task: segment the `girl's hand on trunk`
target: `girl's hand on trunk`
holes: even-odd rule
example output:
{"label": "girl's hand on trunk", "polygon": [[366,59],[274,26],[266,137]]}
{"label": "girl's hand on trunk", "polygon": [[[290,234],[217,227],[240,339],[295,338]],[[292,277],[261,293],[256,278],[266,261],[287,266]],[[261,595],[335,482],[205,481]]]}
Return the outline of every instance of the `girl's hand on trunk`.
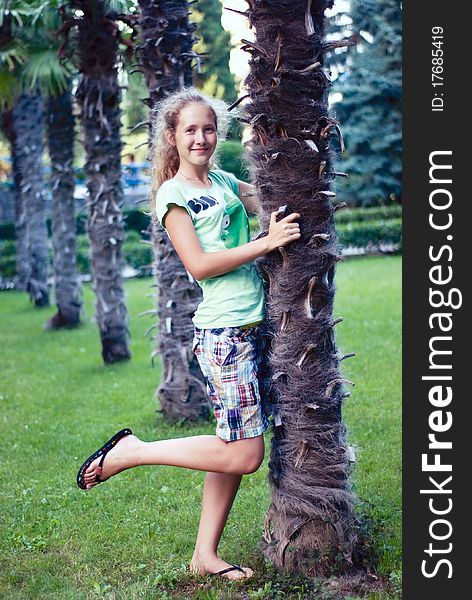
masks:
{"label": "girl's hand on trunk", "polygon": [[300,218],[300,213],[292,213],[277,222],[276,218],[279,213],[275,210],[271,215],[269,230],[267,237],[268,246],[270,251],[274,250],[279,247],[284,246],[300,238],[301,234],[299,224],[295,221]]}

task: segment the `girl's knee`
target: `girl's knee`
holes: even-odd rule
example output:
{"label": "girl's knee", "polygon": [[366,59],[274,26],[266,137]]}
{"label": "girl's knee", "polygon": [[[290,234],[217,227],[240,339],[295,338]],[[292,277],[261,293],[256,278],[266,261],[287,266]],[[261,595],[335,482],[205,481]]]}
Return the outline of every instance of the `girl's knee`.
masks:
{"label": "girl's knee", "polygon": [[248,463],[247,461],[246,469],[243,474],[249,474],[253,473],[257,471],[261,465],[263,461],[263,454],[261,455],[255,455],[249,458]]}
{"label": "girl's knee", "polygon": [[232,451],[233,464],[235,472],[242,475],[253,473],[258,470],[262,463],[264,458],[264,446],[263,437],[262,435],[255,438],[251,438],[229,443],[231,447]]}

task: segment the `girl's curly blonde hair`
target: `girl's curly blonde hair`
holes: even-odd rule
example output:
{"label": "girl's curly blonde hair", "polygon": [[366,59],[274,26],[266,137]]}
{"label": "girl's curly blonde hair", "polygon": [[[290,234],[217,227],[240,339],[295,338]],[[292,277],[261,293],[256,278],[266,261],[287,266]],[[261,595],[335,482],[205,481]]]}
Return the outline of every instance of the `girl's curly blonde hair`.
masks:
{"label": "girl's curly blonde hair", "polygon": [[[176,128],[181,110],[191,102],[200,102],[209,106],[214,114],[218,140],[225,140],[231,116],[227,111],[228,106],[224,101],[206,96],[194,87],[186,87],[173,93],[156,104],[151,113],[152,133],[150,157],[151,161],[151,215],[155,217],[155,206],[157,192],[163,182],[174,177],[179,168],[179,157],[176,147],[168,143],[167,132],[174,133]],[[210,162],[210,168],[215,168],[217,164],[215,152]]]}

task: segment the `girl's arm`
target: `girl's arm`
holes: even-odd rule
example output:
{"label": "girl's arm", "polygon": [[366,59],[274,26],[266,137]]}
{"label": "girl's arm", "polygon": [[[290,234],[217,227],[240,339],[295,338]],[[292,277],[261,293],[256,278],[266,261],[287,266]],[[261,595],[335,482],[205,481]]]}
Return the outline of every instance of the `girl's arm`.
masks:
{"label": "girl's arm", "polygon": [[256,193],[256,188],[251,184],[244,182],[238,179],[239,191],[238,195],[246,210],[250,214],[259,214],[261,209],[261,205]]}
{"label": "girl's arm", "polygon": [[182,262],[189,273],[197,280],[202,280],[224,274],[263,255],[279,247],[284,246],[300,237],[299,224],[294,222],[300,215],[296,212],[276,222],[276,212],[272,212],[268,235],[234,248],[215,252],[203,252],[192,221],[189,215],[184,208],[174,205],[169,210],[165,218],[165,225],[173,245]]}

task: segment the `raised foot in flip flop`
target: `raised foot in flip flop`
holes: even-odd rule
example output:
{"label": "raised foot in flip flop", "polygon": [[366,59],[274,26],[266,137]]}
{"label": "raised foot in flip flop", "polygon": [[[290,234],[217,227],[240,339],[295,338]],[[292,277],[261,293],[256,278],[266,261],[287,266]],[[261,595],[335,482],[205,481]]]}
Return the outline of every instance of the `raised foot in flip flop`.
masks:
{"label": "raised foot in flip flop", "polygon": [[[84,481],[86,485],[86,489],[90,489],[94,486],[127,469],[139,465],[139,451],[143,444],[143,442],[133,435],[127,435],[119,440],[113,448],[108,451],[102,465],[101,470],[99,469],[99,465],[101,457],[97,457],[89,466],[86,470],[84,476]],[[95,478],[99,475],[100,482]]]}
{"label": "raised foot in flip flop", "polygon": [[189,566],[192,573],[196,575],[209,575],[214,576],[218,575],[223,578],[230,580],[237,580],[250,578],[253,574],[253,570],[248,567],[240,567],[236,565],[228,563],[214,554],[203,555],[195,553]]}

